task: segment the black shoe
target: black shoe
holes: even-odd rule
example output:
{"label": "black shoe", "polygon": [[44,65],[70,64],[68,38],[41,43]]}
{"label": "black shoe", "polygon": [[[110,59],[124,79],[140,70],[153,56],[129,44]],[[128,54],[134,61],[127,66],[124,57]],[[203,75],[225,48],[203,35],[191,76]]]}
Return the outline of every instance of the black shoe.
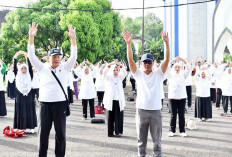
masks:
{"label": "black shoe", "polygon": [[115,137],[115,135],[109,134],[108,137]]}

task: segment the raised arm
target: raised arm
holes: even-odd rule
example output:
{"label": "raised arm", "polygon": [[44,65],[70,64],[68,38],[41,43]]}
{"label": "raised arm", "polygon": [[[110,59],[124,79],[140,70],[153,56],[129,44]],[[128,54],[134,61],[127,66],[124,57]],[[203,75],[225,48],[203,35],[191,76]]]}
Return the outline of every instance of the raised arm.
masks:
{"label": "raised arm", "polygon": [[35,52],[34,41],[34,37],[36,36],[38,29],[37,30],[38,25],[38,23],[37,25],[34,21],[31,26],[30,24],[29,27],[29,36],[28,49],[27,47],[28,51],[28,57],[31,63],[36,70],[36,71],[40,71],[43,67],[43,63],[36,57]]}
{"label": "raised arm", "polygon": [[13,71],[16,77],[18,69],[17,64],[18,63],[17,60],[18,57],[21,53],[21,51],[19,51],[14,55],[13,60]]}
{"label": "raised arm", "polygon": [[69,24],[68,29],[69,31],[67,33],[71,40],[71,55],[65,64],[65,69],[69,71],[73,69],[75,63],[77,58],[77,52],[76,37],[76,29],[72,27],[74,26],[70,25]]}
{"label": "raised arm", "polygon": [[127,57],[129,65],[130,70],[134,75],[137,70],[137,67],[135,61],[133,59],[133,54],[131,44],[132,36],[129,32],[125,31],[122,33],[122,36],[127,44]]}
{"label": "raised arm", "polygon": [[162,63],[161,64],[161,68],[164,74],[166,71],[169,63],[170,53],[169,40],[168,33],[163,31],[161,32],[161,36],[165,43],[166,50],[164,59]]}

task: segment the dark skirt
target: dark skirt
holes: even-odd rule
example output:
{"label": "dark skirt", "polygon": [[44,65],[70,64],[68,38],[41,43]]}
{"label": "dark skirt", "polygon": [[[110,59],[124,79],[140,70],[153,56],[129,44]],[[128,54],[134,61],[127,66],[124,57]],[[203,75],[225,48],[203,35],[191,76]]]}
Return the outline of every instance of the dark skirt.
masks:
{"label": "dark skirt", "polygon": [[4,91],[0,91],[0,116],[6,116],[7,114],[6,105],[5,98],[5,94],[4,96],[5,92]]}
{"label": "dark skirt", "polygon": [[198,118],[208,118],[206,119],[212,118],[212,110],[211,97],[196,97],[195,100],[195,117]]}
{"label": "dark skirt", "polygon": [[68,95],[69,103],[74,103],[73,98],[73,92],[71,88],[69,86],[68,88]]}
{"label": "dark skirt", "polygon": [[8,80],[7,92],[7,96],[11,98],[12,99],[16,97],[16,88],[15,81],[12,82],[14,83],[10,83]]}
{"label": "dark skirt", "polygon": [[16,89],[15,110],[14,115],[14,122],[13,127],[19,129],[34,129],[36,126],[37,128],[37,119],[36,115],[35,104],[33,100],[32,91],[29,92],[27,96],[24,96]]}

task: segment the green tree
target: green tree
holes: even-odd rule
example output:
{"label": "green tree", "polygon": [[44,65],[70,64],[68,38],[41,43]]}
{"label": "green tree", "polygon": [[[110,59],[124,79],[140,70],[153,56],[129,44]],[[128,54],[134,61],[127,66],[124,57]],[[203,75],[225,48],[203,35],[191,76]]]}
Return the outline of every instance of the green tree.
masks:
{"label": "green tree", "polygon": [[127,18],[123,20],[122,24],[123,26],[123,30],[126,30],[132,33],[132,34],[139,35],[141,34],[142,24],[142,19],[143,18],[139,17],[134,20],[132,18],[128,17]]}
{"label": "green tree", "polygon": [[[113,52],[117,52],[119,49],[119,43],[121,31],[121,23],[118,14],[112,11],[106,10],[101,10],[97,11],[70,11],[68,14],[61,16],[61,20],[60,25],[65,29],[68,23],[73,24],[77,29],[78,50],[79,52],[78,60],[81,61],[84,59],[88,59],[92,62],[96,62],[102,59],[107,59],[108,54]],[[79,8],[87,10],[96,9],[111,9],[111,3],[107,0],[77,0],[71,2],[68,8]],[[66,38],[62,45],[64,49],[69,49],[69,43]]]}
{"label": "green tree", "polygon": [[163,50],[163,41],[162,39],[158,39],[158,36],[156,39],[154,38],[151,40],[148,39],[146,40],[145,49],[144,51],[147,53],[149,53],[153,54],[156,60],[162,60],[164,59],[163,56],[164,55]]}
{"label": "green tree", "polygon": [[[152,13],[150,13],[146,15],[144,19],[144,32],[145,46],[144,44],[145,53],[152,53],[154,56],[156,60],[162,60],[163,58],[163,42],[160,36],[160,32],[162,31],[163,27],[162,21],[154,14]],[[123,29],[128,31],[135,35],[142,36],[142,17],[138,17],[133,20],[132,18],[125,18],[122,23],[123,25]],[[141,55],[141,51],[142,45],[140,44],[138,50],[139,48],[139,56]]]}
{"label": "green tree", "polygon": [[[63,36],[64,32],[59,25],[60,15],[65,13],[68,11],[54,10],[44,10],[16,9],[16,10],[9,12],[6,17],[6,22],[2,24],[2,27],[0,31],[1,35],[0,42],[5,44],[4,46],[0,45],[0,50],[7,54],[5,58],[6,62],[10,62],[12,57],[18,50],[22,50],[26,51],[27,47],[28,37],[28,29],[30,23],[35,22],[39,24],[38,30],[39,28],[38,34],[35,40],[35,44],[36,48],[40,48],[43,51],[47,51],[52,48],[56,47],[60,47],[63,42],[64,38]],[[40,0],[39,2],[33,3],[28,4],[28,7],[39,8],[48,8],[63,9],[67,8],[69,1],[67,0],[62,1],[58,0]]]}

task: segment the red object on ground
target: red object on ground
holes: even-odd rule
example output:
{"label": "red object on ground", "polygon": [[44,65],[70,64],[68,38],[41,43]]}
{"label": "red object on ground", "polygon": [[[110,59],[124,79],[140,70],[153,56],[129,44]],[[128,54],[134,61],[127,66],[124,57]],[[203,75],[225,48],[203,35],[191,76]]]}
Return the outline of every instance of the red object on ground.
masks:
{"label": "red object on ground", "polygon": [[3,131],[4,136],[7,137],[14,137],[15,138],[22,137],[25,132],[24,130],[16,129],[11,128],[13,127],[8,126],[6,127],[5,128]]}
{"label": "red object on ground", "polygon": [[103,114],[103,107],[99,106],[96,106],[95,109],[95,114]]}

